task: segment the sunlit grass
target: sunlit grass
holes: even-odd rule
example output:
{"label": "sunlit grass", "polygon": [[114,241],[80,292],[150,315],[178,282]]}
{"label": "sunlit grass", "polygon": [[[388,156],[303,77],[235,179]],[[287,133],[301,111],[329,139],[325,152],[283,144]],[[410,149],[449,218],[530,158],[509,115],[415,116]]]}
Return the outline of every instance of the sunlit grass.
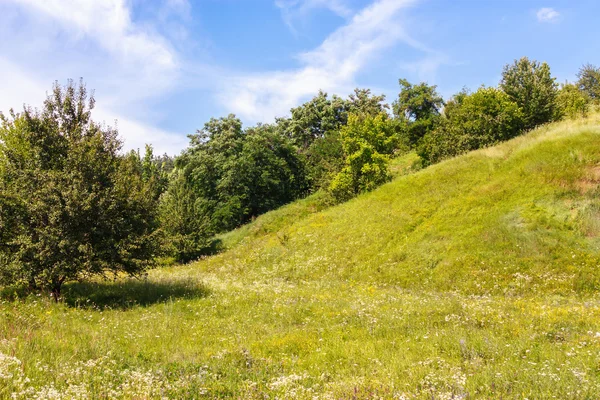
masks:
{"label": "sunlit grass", "polygon": [[378,190],[339,206],[329,207],[316,195],[260,217],[249,225],[221,237],[227,251],[193,264],[154,269],[145,282],[125,280],[105,283],[70,284],[61,305],[40,297],[4,301],[0,306],[0,397],[5,398],[140,398],[394,398],[442,399],[473,398],[596,398],[600,390],[600,174],[600,118],[594,114],[590,119],[553,124],[496,147],[482,150],[418,171],[413,154],[393,162],[396,179]]}

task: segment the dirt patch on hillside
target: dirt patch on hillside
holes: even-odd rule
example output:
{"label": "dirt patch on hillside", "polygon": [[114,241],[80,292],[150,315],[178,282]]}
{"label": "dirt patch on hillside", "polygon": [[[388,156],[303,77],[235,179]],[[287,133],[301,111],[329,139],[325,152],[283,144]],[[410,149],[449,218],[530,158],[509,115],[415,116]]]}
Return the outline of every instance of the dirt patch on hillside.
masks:
{"label": "dirt patch on hillside", "polygon": [[583,194],[585,194],[596,191],[600,185],[600,165],[589,168],[586,172],[584,178],[576,182],[576,186],[579,191]]}

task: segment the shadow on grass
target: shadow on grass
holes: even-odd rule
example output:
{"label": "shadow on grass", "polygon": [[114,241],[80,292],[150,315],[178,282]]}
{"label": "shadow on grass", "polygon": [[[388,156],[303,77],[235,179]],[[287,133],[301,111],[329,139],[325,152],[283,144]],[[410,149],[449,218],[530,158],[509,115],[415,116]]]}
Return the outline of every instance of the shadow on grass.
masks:
{"label": "shadow on grass", "polygon": [[208,288],[199,282],[190,281],[168,280],[158,282],[144,279],[127,279],[113,282],[73,282],[65,285],[62,296],[65,304],[72,307],[103,309],[127,309],[137,306],[148,306],[154,304],[167,302],[176,299],[185,299],[200,298],[208,296],[210,292]]}

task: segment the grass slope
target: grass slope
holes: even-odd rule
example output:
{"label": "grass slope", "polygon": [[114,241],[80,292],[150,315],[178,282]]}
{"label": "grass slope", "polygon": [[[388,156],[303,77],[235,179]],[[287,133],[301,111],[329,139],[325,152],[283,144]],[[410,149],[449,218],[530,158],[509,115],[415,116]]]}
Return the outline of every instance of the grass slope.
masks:
{"label": "grass slope", "polygon": [[35,297],[0,304],[0,397],[49,398],[201,398],[416,398],[421,399],[482,398],[596,398],[600,390],[600,151],[600,117],[596,115],[584,121],[555,123],[493,148],[477,151],[407,175],[416,160],[412,154],[397,162],[397,179],[379,189],[336,207],[325,208],[318,197],[309,198],[262,216],[251,224],[221,238],[228,251],[193,264],[152,270],[146,282],[124,280],[112,283],[69,284],[64,304],[52,304],[49,300]]}

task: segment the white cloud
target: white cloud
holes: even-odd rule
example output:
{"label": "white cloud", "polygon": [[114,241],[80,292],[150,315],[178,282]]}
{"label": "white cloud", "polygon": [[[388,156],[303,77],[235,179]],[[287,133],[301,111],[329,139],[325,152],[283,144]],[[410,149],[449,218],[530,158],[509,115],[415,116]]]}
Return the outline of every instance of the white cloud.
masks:
{"label": "white cloud", "polygon": [[539,22],[557,22],[561,14],[552,8],[542,8],[537,11],[536,15]]}
{"label": "white cloud", "polygon": [[319,89],[340,93],[348,93],[356,86],[354,80],[357,74],[384,50],[400,42],[425,52],[432,51],[408,36],[402,27],[401,11],[414,2],[409,0],[379,0],[354,15],[346,25],[333,32],[319,47],[298,56],[303,66],[294,70],[263,73],[239,76],[227,82],[228,86],[221,89],[220,100],[226,108],[252,121],[268,121],[274,117],[288,114],[290,108],[295,106],[308,97],[316,94]]}
{"label": "white cloud", "polygon": [[[90,36],[95,40],[106,50],[125,59],[124,61],[138,63],[144,61],[153,60],[148,67],[162,69],[170,69],[176,66],[176,58],[166,42],[159,35],[153,35],[137,27],[132,21],[125,0],[104,0],[100,1],[78,0],[12,0],[16,3],[30,8],[38,12],[45,14],[59,22],[65,28],[73,32]],[[181,7],[180,2],[174,2],[174,6]]]}
{"label": "white cloud", "polygon": [[275,3],[283,12],[304,14],[313,9],[322,8],[327,9],[340,16],[345,17],[351,16],[352,12],[351,8],[346,3],[344,0],[276,0]]}
{"label": "white cloud", "polygon": [[[181,61],[166,37],[161,35],[150,23],[137,23],[132,20],[129,0],[5,0],[0,3],[0,12],[9,10],[1,18],[0,34],[10,38],[0,43],[0,76],[10,76],[0,92],[0,110],[6,111],[13,106],[17,112],[23,104],[41,105],[45,93],[51,89],[52,80],[58,79],[62,84],[68,78],[84,76],[89,88],[95,88],[98,95],[97,106],[93,113],[94,119],[113,125],[116,118],[126,149],[143,148],[144,143],[152,143],[158,152],[178,153],[188,140],[184,136],[156,128],[161,117],[152,110],[151,101],[174,89],[180,76]],[[160,12],[182,15],[189,13],[188,0],[165,0]]]}
{"label": "white cloud", "polygon": [[435,81],[437,72],[440,66],[451,63],[445,54],[431,51],[423,58],[414,62],[404,62],[399,64],[401,68],[417,76],[420,81],[427,82],[431,82]]}
{"label": "white cloud", "polygon": [[276,0],[275,3],[281,10],[282,17],[284,21],[294,35],[298,34],[297,30],[295,26],[296,22],[305,18],[315,9],[326,9],[341,17],[346,18],[351,17],[353,13],[351,8],[347,5],[346,0]]}
{"label": "white cloud", "polygon": [[[124,149],[144,149],[145,144],[152,144],[158,153],[166,152],[172,155],[177,154],[185,147],[188,141],[185,136],[162,130],[124,116],[110,108],[103,100],[99,99],[96,103],[96,107],[92,112],[92,118],[97,122],[106,124],[118,128],[121,137],[124,141]],[[24,105],[30,105],[40,107],[45,99],[46,95],[51,89],[49,85],[34,78],[29,72],[5,59],[0,58],[0,76],[8,76],[12,78],[3,83],[3,89],[0,93],[0,111],[6,114],[12,108],[17,113],[22,111]]]}

